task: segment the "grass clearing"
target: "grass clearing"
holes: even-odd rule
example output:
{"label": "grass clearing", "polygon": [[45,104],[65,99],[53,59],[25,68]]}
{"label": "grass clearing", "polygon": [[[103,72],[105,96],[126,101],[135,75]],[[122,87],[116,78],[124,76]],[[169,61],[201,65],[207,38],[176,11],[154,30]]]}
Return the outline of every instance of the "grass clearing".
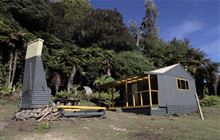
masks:
{"label": "grass clearing", "polygon": [[159,139],[163,140],[165,139],[174,140],[178,139],[183,140],[190,139],[219,140],[220,134],[220,106],[204,107],[202,109],[204,113],[205,121],[200,120],[199,116],[200,115],[196,113],[188,115],[182,115],[178,117],[170,116],[154,116],[138,115],[131,113],[120,113],[112,112],[108,111],[106,119],[100,118],[80,118],[62,119],[61,121],[43,122],[38,123],[38,122],[33,120],[21,121],[16,121],[11,119],[14,113],[17,109],[18,100],[10,100],[0,99],[0,140],[39,140],[37,139],[45,140],[49,139],[58,140],[99,140],[97,139],[106,140],[146,140],[151,139],[155,140]]}

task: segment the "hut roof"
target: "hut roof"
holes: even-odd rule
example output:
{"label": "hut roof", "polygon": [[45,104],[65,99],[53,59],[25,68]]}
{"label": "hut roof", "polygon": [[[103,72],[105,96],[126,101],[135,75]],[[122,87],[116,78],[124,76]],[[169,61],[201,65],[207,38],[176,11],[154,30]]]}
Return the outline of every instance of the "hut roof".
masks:
{"label": "hut roof", "polygon": [[179,65],[181,64],[178,64],[180,63],[176,64],[162,68],[155,70],[149,72],[156,73],[165,73]]}

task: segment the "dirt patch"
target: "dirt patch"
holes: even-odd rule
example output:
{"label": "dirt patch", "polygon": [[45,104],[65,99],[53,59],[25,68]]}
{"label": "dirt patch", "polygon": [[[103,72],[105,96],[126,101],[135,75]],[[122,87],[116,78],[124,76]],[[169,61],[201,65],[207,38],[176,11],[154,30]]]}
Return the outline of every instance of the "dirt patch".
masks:
{"label": "dirt patch", "polygon": [[160,140],[161,139],[159,134],[156,134],[144,132],[138,132],[134,133],[130,135],[130,139],[135,140]]}
{"label": "dirt patch", "polygon": [[3,131],[8,124],[9,123],[3,122],[1,120],[0,125],[0,132]]}
{"label": "dirt patch", "polygon": [[8,120],[3,122],[3,123],[7,124],[4,126],[6,130],[7,129],[13,131],[32,132],[34,130],[33,127],[33,122],[32,120],[22,121],[11,120]]}

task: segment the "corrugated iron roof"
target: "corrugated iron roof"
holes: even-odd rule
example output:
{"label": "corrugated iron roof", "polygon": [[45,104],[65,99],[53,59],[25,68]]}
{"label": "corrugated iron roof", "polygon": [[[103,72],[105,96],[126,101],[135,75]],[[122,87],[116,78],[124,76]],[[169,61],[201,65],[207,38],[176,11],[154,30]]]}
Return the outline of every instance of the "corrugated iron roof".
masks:
{"label": "corrugated iron roof", "polygon": [[164,73],[174,68],[179,65],[181,64],[178,64],[180,63],[176,64],[162,68],[155,70],[149,72],[156,73]]}

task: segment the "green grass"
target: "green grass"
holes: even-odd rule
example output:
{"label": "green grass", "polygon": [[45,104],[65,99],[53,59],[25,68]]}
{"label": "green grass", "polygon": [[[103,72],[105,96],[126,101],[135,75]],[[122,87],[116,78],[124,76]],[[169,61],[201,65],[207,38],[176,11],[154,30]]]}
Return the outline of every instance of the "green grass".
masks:
{"label": "green grass", "polygon": [[155,140],[159,139],[164,140],[186,140],[190,139],[207,140],[219,140],[220,134],[220,106],[203,107],[202,109],[204,113],[205,120],[203,121],[199,118],[199,114],[195,113],[191,115],[183,115],[179,117],[167,116],[152,116],[138,115],[130,113],[125,113],[107,112],[107,116],[106,119],[98,118],[91,118],[87,119],[83,118],[74,118],[67,120],[56,121],[50,122],[43,122],[39,123],[35,121],[31,120],[26,121],[22,122],[17,122],[11,119],[14,113],[17,109],[17,104],[13,101],[7,101],[0,99],[0,107],[1,111],[0,118],[1,121],[0,126],[0,140],[21,140],[25,139],[38,140],[38,139],[45,140],[49,139],[58,140],[100,140],[98,139],[107,140],[144,140],[151,139]]}

